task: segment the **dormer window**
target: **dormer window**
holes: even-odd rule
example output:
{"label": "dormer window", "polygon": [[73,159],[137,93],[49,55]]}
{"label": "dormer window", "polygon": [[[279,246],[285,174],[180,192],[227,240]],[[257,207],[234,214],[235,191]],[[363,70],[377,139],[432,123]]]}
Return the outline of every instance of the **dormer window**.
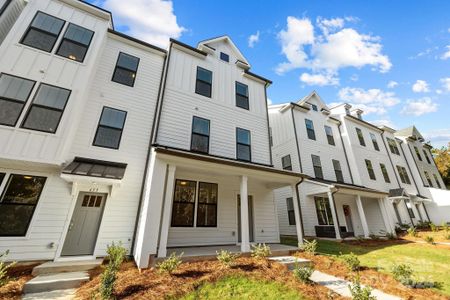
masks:
{"label": "dormer window", "polygon": [[313,104],[311,104],[311,106],[313,111],[318,111],[318,109],[317,105]]}
{"label": "dormer window", "polygon": [[220,52],[220,58],[222,61],[229,62],[229,55],[223,52]]}

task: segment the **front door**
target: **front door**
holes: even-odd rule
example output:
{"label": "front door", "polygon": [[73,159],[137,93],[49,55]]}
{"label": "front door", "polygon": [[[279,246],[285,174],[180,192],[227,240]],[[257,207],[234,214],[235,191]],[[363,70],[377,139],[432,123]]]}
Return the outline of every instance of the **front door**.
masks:
{"label": "front door", "polygon": [[[248,210],[249,230],[249,242],[253,242],[254,241],[253,218],[253,196],[249,195],[248,198]],[[240,195],[238,195],[238,201],[237,210],[238,216],[238,242],[241,242],[241,214]]]}
{"label": "front door", "polygon": [[84,193],[80,193],[75,207],[65,240],[61,256],[70,256],[93,255],[98,232],[102,216],[104,204],[106,198],[104,194]]}
{"label": "front door", "polygon": [[353,233],[354,231],[353,225],[352,221],[351,210],[349,205],[343,205],[343,209],[345,217],[347,227],[347,231]]}

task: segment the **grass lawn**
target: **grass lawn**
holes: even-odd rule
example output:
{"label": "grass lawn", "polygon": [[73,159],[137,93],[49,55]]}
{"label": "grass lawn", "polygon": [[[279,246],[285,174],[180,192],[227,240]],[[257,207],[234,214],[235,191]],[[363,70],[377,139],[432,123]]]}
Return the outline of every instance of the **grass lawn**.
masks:
{"label": "grass lawn", "polygon": [[[426,244],[408,243],[393,243],[390,241],[381,242],[370,245],[371,240],[366,245],[320,240],[318,244],[317,252],[329,255],[333,255],[346,254],[352,252],[358,255],[362,265],[367,267],[378,268],[382,272],[390,273],[391,269],[394,264],[405,263],[411,265],[414,271],[414,276],[416,280],[423,281],[436,281],[442,283],[442,287],[439,291],[444,294],[450,296],[450,248],[445,246],[435,246]],[[297,245],[297,239],[283,238],[282,243],[293,245]]]}
{"label": "grass lawn", "polygon": [[187,300],[202,299],[219,299],[223,300],[232,299],[278,299],[282,300],[295,299],[305,299],[298,292],[287,287],[279,283],[252,279],[241,276],[236,276],[232,277],[226,277],[214,283],[208,283],[202,286],[198,289],[179,299]]}

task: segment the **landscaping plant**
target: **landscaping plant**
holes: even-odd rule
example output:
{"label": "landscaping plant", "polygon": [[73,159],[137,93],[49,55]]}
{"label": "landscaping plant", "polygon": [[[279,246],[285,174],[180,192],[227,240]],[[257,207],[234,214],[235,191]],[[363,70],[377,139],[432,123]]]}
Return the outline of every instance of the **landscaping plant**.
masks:
{"label": "landscaping plant", "polygon": [[435,244],[434,239],[432,236],[426,236],[424,239],[426,240],[424,241],[430,244],[434,244],[433,245]]}
{"label": "landscaping plant", "polygon": [[438,230],[437,226],[433,223],[431,222],[429,225],[432,232],[437,232]]}
{"label": "landscaping plant", "polygon": [[357,300],[375,300],[378,299],[374,296],[372,296],[372,290],[369,286],[363,287],[361,285],[359,276],[356,276],[356,277],[353,281],[349,286],[350,291],[352,296],[352,299]]}
{"label": "landscaping plant", "polygon": [[178,257],[174,251],[169,257],[156,265],[156,269],[157,268],[159,273],[165,273],[171,275],[179,266],[182,262],[181,257],[182,257],[184,253],[181,253]]}
{"label": "landscaping plant", "polygon": [[317,246],[317,240],[307,241],[309,240],[303,239],[304,243],[302,246],[300,243],[299,248],[302,250],[306,253],[312,256],[314,256],[316,252]]}
{"label": "landscaping plant", "polygon": [[360,261],[356,255],[352,252],[348,253],[350,254],[341,255],[341,257],[345,264],[346,264],[350,271],[358,271],[360,267]]}
{"label": "landscaping plant", "polygon": [[119,270],[121,265],[125,258],[127,252],[126,248],[124,248],[120,242],[117,246],[113,243],[107,247],[107,253],[108,263],[101,277],[100,294],[102,299],[112,299],[114,290],[115,282],[117,278],[117,273]]}
{"label": "landscaping plant", "polygon": [[4,260],[8,255],[9,254],[9,250],[7,250],[3,253],[0,253],[0,287],[7,283],[8,279],[8,277],[7,273],[8,269],[15,265],[15,262],[10,263],[6,263]]}
{"label": "landscaping plant", "polygon": [[300,266],[296,260],[293,271],[293,275],[299,280],[305,283],[309,283],[311,282],[310,277],[312,274],[314,270],[312,267],[308,266]]}
{"label": "landscaping plant", "polygon": [[264,259],[268,257],[271,253],[270,247],[265,244],[257,244],[252,246],[251,255],[253,257],[257,259]]}
{"label": "landscaping plant", "polygon": [[411,227],[407,229],[407,234],[412,237],[417,237],[418,235],[418,234],[415,227]]}
{"label": "landscaping plant", "polygon": [[224,266],[228,268],[233,266],[235,264],[235,260],[239,257],[239,254],[234,254],[230,251],[225,250],[221,250],[216,252],[218,261]]}
{"label": "landscaping plant", "polygon": [[412,281],[413,270],[410,265],[404,264],[395,264],[392,268],[392,272],[393,276],[396,280],[400,282],[404,285],[410,285]]}

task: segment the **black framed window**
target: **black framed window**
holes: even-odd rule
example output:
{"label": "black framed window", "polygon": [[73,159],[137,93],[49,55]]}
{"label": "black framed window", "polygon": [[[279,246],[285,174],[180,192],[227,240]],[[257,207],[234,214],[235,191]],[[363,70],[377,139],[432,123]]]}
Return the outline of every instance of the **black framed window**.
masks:
{"label": "black framed window", "polygon": [[135,80],[140,59],[137,57],[121,52],[120,51],[117,61],[115,69],[113,74],[112,81],[132,87],[134,86]]}
{"label": "black framed window", "polygon": [[429,165],[430,163],[431,165],[431,161],[430,158],[425,150],[426,149],[423,149],[423,153]]}
{"label": "black framed window", "polygon": [[305,119],[305,124],[307,132],[307,134],[308,138],[312,140],[316,140],[314,128],[313,121],[309,120],[310,119]]}
{"label": "black framed window", "polygon": [[400,177],[402,183],[409,184],[411,184],[407,171],[404,167],[397,165],[396,167]]}
{"label": "black framed window", "polygon": [[0,187],[6,174],[4,173],[0,173]]}
{"label": "black framed window", "polygon": [[284,170],[288,170],[292,171],[291,155],[290,157],[290,155],[286,155],[281,158],[282,162],[282,167]]}
{"label": "black framed window", "polygon": [[313,111],[318,111],[318,109],[317,105],[313,104],[311,104],[311,106]]}
{"label": "black framed window", "polygon": [[71,92],[70,90],[65,89],[45,84],[41,84],[38,89],[31,105],[28,110],[21,127],[23,128],[46,132],[55,133],[58,127]]}
{"label": "black framed window", "polygon": [[197,216],[197,220],[196,227],[217,227],[217,213],[218,191],[218,184],[214,183],[199,182],[198,195]]}
{"label": "black framed window", "polygon": [[325,125],[324,128],[325,128],[325,132],[327,137],[327,140],[329,145],[333,145],[334,147],[335,143],[332,129],[330,126]]}
{"label": "black framed window", "polygon": [[344,180],[342,171],[340,163],[340,161],[333,159],[332,158],[332,162],[337,182],[344,182]]}
{"label": "black framed window", "polygon": [[236,129],[237,152],[237,159],[240,160],[247,161],[251,161],[251,136],[250,131],[245,129],[239,128]]}
{"label": "black framed window", "polygon": [[287,198],[286,197],[286,202],[288,215],[288,219],[289,225],[296,225],[295,216],[293,200],[293,198],[291,197]]}
{"label": "black framed window", "polygon": [[386,183],[390,183],[390,179],[385,164],[381,163],[380,164],[380,168],[382,172],[382,174]]}
{"label": "black framed window", "polygon": [[0,236],[25,236],[32,218],[46,180],[46,178],[44,177],[14,174],[11,174],[6,185],[0,200]]}
{"label": "black framed window", "polygon": [[328,198],[320,197],[314,197],[316,209],[317,216],[319,225],[334,225],[333,217],[332,216],[330,204]]}
{"label": "black framed window", "polygon": [[220,58],[222,61],[229,62],[229,55],[223,52],[220,52]]}
{"label": "black framed window", "polygon": [[196,93],[203,96],[211,98],[212,86],[212,72],[203,68],[199,67],[197,67],[196,83],[195,92]]}
{"label": "black framed window", "polygon": [[365,159],[365,163],[369,176],[370,179],[372,180],[376,180],[376,178],[375,174],[371,161],[367,159]]}
{"label": "black framed window", "polygon": [[366,146],[362,130],[360,128],[356,128],[356,131],[359,142],[361,146]]}
{"label": "black framed window", "polygon": [[376,151],[380,151],[376,136],[374,135],[376,134],[370,133],[370,135],[374,148]]}
{"label": "black framed window", "polygon": [[[433,174],[434,179],[439,189],[443,188],[442,187],[439,180],[437,175],[435,174]],[[1,183],[1,178],[0,180],[0,185]]]}
{"label": "black framed window", "polygon": [[206,119],[194,116],[193,118],[191,138],[191,151],[199,152],[204,153],[208,153],[209,151],[210,124],[210,121]]}
{"label": "black framed window", "polygon": [[39,11],[36,14],[28,29],[22,39],[20,44],[22,44],[48,52],[51,52],[65,23],[65,21],[50,15],[44,13]]}
{"label": "black framed window", "polygon": [[0,74],[0,125],[15,126],[30,95],[33,89],[35,82],[30,80],[6,74]]}
{"label": "black framed window", "polygon": [[90,30],[80,26],[70,23],[67,28],[56,54],[70,59],[79,62],[83,62],[94,34],[94,32]]}
{"label": "black framed window", "polygon": [[96,146],[114,149],[118,149],[120,144],[122,134],[126,118],[127,113],[128,112],[108,107],[103,107],[102,113],[99,122],[94,140],[93,145]]}
{"label": "black framed window", "polygon": [[249,97],[248,86],[242,83],[236,81],[235,87],[236,93],[236,106],[242,108],[249,110]]}
{"label": "black framed window", "polygon": [[414,148],[416,155],[420,162],[421,160],[422,162],[422,158],[420,154],[419,150],[415,145]]}
{"label": "black framed window", "polygon": [[316,178],[323,179],[323,174],[320,157],[316,155],[311,155],[313,165],[314,173]]}
{"label": "black framed window", "polygon": [[431,179],[427,171],[424,171],[424,174],[429,186],[429,187],[433,187],[433,184]]}
{"label": "black framed window", "polygon": [[400,155],[400,154],[396,141],[390,138],[387,138],[388,145],[390,149],[391,153],[398,155]]}
{"label": "black framed window", "polygon": [[194,213],[196,192],[196,188],[197,182],[195,181],[182,180],[176,179],[172,212],[171,227],[194,227]]}

